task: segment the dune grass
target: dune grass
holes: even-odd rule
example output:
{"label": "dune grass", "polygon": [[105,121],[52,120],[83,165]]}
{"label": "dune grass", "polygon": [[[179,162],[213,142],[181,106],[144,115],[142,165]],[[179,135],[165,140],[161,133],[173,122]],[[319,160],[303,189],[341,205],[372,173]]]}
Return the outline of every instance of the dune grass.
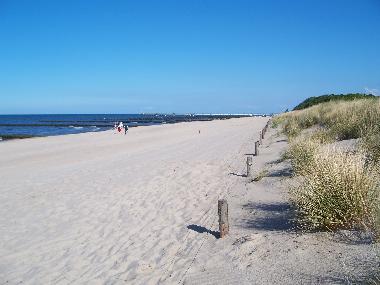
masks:
{"label": "dune grass", "polygon": [[[275,118],[275,124],[280,125],[285,134],[289,137],[290,145],[286,155],[291,160],[295,174],[300,177],[301,183],[291,191],[292,200],[299,212],[299,222],[305,229],[327,229],[332,230],[341,228],[358,227],[370,230],[378,235],[380,231],[380,219],[379,202],[380,190],[379,186],[380,140],[380,103],[379,98],[365,99],[349,102],[331,102],[319,104],[303,110],[286,113]],[[348,139],[359,139],[359,146],[354,152],[335,147],[334,142]]]}
{"label": "dune grass", "polygon": [[379,200],[379,178],[375,169],[367,167],[365,158],[362,153],[347,153],[343,151],[332,148],[326,149],[319,149],[315,151],[314,155],[310,158],[308,163],[302,163],[301,173],[304,178],[302,184],[292,190],[292,195],[294,203],[296,204],[300,215],[300,221],[303,226],[307,228],[314,229],[323,228],[331,230],[339,228],[345,228],[358,227],[368,229],[376,229],[376,218],[378,210]]}

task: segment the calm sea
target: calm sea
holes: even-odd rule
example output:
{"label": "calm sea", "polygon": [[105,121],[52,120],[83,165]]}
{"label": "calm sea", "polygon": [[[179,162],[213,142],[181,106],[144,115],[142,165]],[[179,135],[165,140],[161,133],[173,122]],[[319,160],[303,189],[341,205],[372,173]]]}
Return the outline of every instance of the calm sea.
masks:
{"label": "calm sea", "polygon": [[94,132],[112,129],[115,123],[121,121],[131,127],[170,123],[199,120],[225,119],[233,117],[241,117],[247,115],[177,115],[173,114],[169,115],[165,114],[127,114],[123,115],[117,114],[86,114],[84,115],[77,114],[73,115],[0,115],[0,137],[2,140],[11,138],[35,136],[46,136],[70,134],[89,132]]}

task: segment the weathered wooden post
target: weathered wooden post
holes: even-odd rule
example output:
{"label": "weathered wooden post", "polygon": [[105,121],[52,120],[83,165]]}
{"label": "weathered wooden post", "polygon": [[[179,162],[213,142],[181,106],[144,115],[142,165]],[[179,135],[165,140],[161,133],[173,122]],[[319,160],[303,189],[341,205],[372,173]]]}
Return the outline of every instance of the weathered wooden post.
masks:
{"label": "weathered wooden post", "polygon": [[259,141],[256,141],[255,144],[255,156],[258,156],[259,154]]}
{"label": "weathered wooden post", "polygon": [[252,162],[252,158],[253,157],[249,156],[248,155],[246,163],[247,165],[247,176],[248,178],[251,177],[251,170]]}
{"label": "weathered wooden post", "polygon": [[262,133],[260,130],[259,139],[259,144],[262,145]]}
{"label": "weathered wooden post", "polygon": [[267,122],[265,128],[267,132],[267,130],[271,122],[270,118]]}
{"label": "weathered wooden post", "polygon": [[263,128],[263,131],[261,131],[261,138],[264,139],[265,130]]}
{"label": "weathered wooden post", "polygon": [[228,207],[227,200],[223,199],[219,200],[218,201],[218,208],[219,222],[219,226],[220,238],[222,238],[226,235],[228,234],[229,230],[228,211]]}

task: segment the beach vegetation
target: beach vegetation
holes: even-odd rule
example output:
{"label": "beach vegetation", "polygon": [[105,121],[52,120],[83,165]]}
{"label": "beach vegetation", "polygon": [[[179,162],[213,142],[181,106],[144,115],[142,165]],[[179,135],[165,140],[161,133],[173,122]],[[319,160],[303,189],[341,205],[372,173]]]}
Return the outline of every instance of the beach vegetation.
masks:
{"label": "beach vegetation", "polygon": [[[361,100],[331,101],[300,110],[288,112],[278,116],[273,120],[289,138],[289,147],[284,156],[291,160],[294,175],[299,177],[299,183],[290,190],[291,199],[297,209],[299,223],[306,229],[326,229],[330,230],[355,227],[369,230],[379,237],[380,230],[380,99],[372,96]],[[354,147],[349,148],[338,147],[338,142],[343,140]],[[350,140],[354,139],[358,142],[357,146]]]}
{"label": "beach vegetation", "polygon": [[350,93],[348,94],[331,94],[318,96],[314,97],[310,97],[305,100],[296,106],[293,110],[300,110],[305,109],[318,104],[333,101],[350,101],[360,99],[372,98],[375,96],[371,94],[355,93]]}
{"label": "beach vegetation", "polygon": [[308,163],[302,163],[302,168],[297,169],[298,173],[303,177],[302,183],[291,190],[292,200],[297,207],[300,224],[307,229],[320,229],[318,228],[333,230],[339,228],[344,228],[359,227],[365,229],[376,229],[378,224],[377,217],[379,205],[379,184],[380,180],[377,171],[372,167],[367,167],[366,162],[365,155],[361,153],[349,153],[339,149],[330,148],[326,149],[319,149],[313,153],[312,158],[308,157]]}

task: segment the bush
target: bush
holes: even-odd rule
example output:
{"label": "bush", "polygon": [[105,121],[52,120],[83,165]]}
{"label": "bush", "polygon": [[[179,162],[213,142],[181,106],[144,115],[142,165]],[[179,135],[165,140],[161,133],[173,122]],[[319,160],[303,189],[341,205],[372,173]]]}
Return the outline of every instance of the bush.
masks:
{"label": "bush", "polygon": [[362,99],[372,98],[375,96],[371,94],[365,94],[357,93],[351,94],[353,93],[349,94],[345,94],[335,95],[336,94],[324,95],[315,97],[311,97],[305,100],[294,108],[294,110],[299,110],[308,108],[317,104],[333,101],[349,101],[353,100]]}

